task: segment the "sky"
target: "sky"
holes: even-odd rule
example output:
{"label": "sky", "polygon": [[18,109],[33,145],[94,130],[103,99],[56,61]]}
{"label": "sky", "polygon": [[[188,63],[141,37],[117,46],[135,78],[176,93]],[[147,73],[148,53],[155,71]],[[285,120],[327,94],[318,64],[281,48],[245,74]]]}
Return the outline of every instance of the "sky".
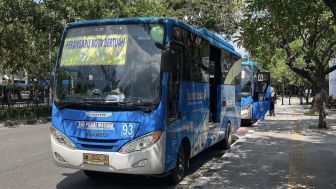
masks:
{"label": "sky", "polygon": [[242,47],[240,48],[237,47],[237,44],[236,44],[231,41],[230,40],[230,44],[232,44],[237,52],[239,52],[242,56],[243,57],[248,55],[248,53],[245,48]]}

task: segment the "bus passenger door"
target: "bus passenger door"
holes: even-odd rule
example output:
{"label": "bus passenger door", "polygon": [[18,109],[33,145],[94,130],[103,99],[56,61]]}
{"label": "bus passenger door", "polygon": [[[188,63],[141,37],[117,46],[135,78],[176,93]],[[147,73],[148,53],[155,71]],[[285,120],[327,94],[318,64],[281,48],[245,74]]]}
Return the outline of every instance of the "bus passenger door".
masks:
{"label": "bus passenger door", "polygon": [[209,115],[209,123],[219,126],[220,118],[221,106],[217,104],[220,101],[221,97],[218,93],[221,89],[219,86],[221,77],[221,71],[220,73],[221,68],[220,65],[221,55],[221,51],[217,48],[213,46],[210,46],[210,52],[209,73],[209,89],[210,93],[209,98],[210,96]]}
{"label": "bus passenger door", "polygon": [[208,138],[211,139],[212,143],[214,143],[219,140],[221,131],[220,119],[221,109],[222,109],[221,102],[222,97],[221,96],[221,61],[221,50],[216,47],[212,46],[210,46],[209,69],[209,125],[209,133]]}
{"label": "bus passenger door", "polygon": [[179,55],[180,53],[181,52],[175,50],[174,52],[176,64],[175,64],[173,69],[170,73],[169,71],[168,87],[168,91],[167,95],[168,99],[167,108],[167,112],[168,124],[179,125],[181,125],[181,116],[179,110],[179,99],[180,93],[179,95],[180,81],[180,63],[181,59]]}

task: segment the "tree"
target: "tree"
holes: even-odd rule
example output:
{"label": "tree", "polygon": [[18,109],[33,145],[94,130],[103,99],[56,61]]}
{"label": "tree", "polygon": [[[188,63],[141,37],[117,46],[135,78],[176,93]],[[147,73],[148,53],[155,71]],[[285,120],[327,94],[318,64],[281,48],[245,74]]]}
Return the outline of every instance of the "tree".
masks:
{"label": "tree", "polygon": [[[0,5],[0,44],[0,61],[2,69],[6,69],[13,74],[21,73],[25,71],[34,78],[41,77],[40,73],[37,68],[44,63],[40,56],[47,53],[44,51],[45,46],[41,40],[43,35],[39,31],[34,25],[39,18],[38,11],[38,5],[32,1],[19,0],[7,1],[0,0]],[[43,53],[38,55],[37,53]]]}
{"label": "tree", "polygon": [[239,25],[239,21],[241,17],[241,9],[243,6],[243,1],[213,0],[187,0],[183,1],[180,1],[180,11],[178,16],[180,19],[184,19],[191,24],[197,27],[204,27],[218,33],[223,34],[228,38],[237,32]]}
{"label": "tree", "polygon": [[[328,63],[332,55],[336,49],[336,26],[331,12],[322,0],[312,0],[306,1],[296,0],[292,1],[284,0],[262,0],[254,1],[248,0],[244,15],[245,17],[241,24],[243,30],[241,39],[246,47],[252,55],[267,61],[272,57],[277,49],[282,49],[285,53],[285,64],[298,75],[310,82],[316,92],[314,99],[315,105],[313,108],[319,113],[319,121],[318,128],[326,128],[326,115],[324,105],[326,98],[326,78],[327,74],[336,69],[336,66],[329,68]],[[304,61],[299,63],[302,58]],[[261,56],[266,54],[266,57]]]}
{"label": "tree", "polygon": [[336,1],[334,0],[324,0],[325,3],[331,10],[335,19],[336,19]]}
{"label": "tree", "polygon": [[238,27],[238,23],[240,16],[240,10],[242,6],[242,1],[214,0],[131,0],[127,1],[118,1],[118,6],[121,10],[120,15],[122,17],[149,16],[170,17],[174,17],[183,20],[196,27],[204,27],[218,33],[223,34],[228,37],[232,35],[237,31]]}

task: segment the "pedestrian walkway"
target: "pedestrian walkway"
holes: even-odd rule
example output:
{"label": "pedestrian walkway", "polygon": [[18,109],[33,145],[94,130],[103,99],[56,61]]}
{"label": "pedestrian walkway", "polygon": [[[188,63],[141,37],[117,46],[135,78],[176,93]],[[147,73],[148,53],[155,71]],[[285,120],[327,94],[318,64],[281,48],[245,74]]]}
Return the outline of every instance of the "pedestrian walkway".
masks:
{"label": "pedestrian walkway", "polygon": [[309,110],[309,106],[305,106],[299,105],[299,100],[293,98],[290,105],[280,105],[279,102],[276,106],[276,116],[268,117],[263,120],[255,124],[246,136],[236,142],[232,149],[225,153],[222,158],[219,158],[213,167],[205,175],[208,184],[202,186],[205,188],[308,188],[336,188],[336,112],[330,111],[328,115],[328,125],[332,126],[331,129],[325,130],[316,129],[318,121],[317,117],[309,116],[305,116],[303,113]]}

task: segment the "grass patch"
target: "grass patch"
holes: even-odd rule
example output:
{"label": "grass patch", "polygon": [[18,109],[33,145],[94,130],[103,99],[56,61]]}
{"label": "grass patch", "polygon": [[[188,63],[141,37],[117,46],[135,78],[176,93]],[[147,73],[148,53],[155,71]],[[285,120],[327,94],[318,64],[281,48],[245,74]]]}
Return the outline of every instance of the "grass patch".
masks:
{"label": "grass patch", "polygon": [[50,117],[51,115],[51,106],[33,106],[31,107],[26,107],[12,108],[8,108],[0,109],[0,121],[13,120],[35,119],[37,118],[44,117]]}
{"label": "grass patch", "polygon": [[308,111],[303,114],[306,116],[318,116],[318,113],[309,111]]}

